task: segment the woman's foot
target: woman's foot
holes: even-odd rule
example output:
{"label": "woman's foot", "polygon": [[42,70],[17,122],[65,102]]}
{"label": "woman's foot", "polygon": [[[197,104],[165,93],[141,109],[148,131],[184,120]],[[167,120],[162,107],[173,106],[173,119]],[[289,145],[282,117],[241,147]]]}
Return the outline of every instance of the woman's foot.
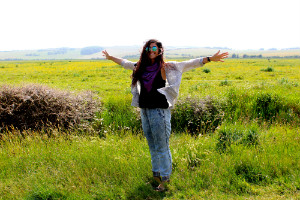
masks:
{"label": "woman's foot", "polygon": [[157,186],[155,190],[159,192],[164,192],[166,189],[166,184],[170,182],[170,181],[169,177],[162,177],[162,180],[158,187]]}
{"label": "woman's foot", "polygon": [[158,187],[156,187],[155,191],[160,192],[164,192],[166,189],[166,183],[168,182],[161,182]]}
{"label": "woman's foot", "polygon": [[153,172],[153,179],[152,177],[148,183],[147,181],[147,184],[151,184],[153,188],[155,188],[160,184],[162,180],[159,172]]}

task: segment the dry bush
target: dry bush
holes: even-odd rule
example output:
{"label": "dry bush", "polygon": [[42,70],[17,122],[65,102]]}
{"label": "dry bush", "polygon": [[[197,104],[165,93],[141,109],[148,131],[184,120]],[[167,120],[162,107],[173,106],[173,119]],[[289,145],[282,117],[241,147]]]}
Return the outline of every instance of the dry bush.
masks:
{"label": "dry bush", "polygon": [[5,85],[0,88],[0,129],[8,129],[12,127],[22,130],[28,129],[37,130],[42,130],[46,128],[53,127],[61,129],[69,129],[84,124],[93,119],[95,112],[100,111],[101,107],[100,101],[94,97],[92,93],[88,92],[77,94],[66,91],[58,90],[44,86],[34,84],[21,87],[14,87]]}

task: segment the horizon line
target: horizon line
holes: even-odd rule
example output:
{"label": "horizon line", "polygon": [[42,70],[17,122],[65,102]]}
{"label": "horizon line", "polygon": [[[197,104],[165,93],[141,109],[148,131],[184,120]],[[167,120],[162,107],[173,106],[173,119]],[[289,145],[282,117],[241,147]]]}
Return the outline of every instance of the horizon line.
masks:
{"label": "horizon line", "polygon": [[[300,45],[299,47],[294,47],[278,48],[274,47],[270,48],[262,48],[264,47],[258,48],[242,48],[244,49],[238,48],[222,47],[223,46],[218,47],[212,46],[213,47],[207,46],[188,46],[190,45],[184,46],[180,46],[166,45],[165,48],[176,48],[180,49],[189,48],[194,49],[199,48],[214,49],[218,49],[237,50],[242,50],[240,51],[247,50],[255,50],[259,51],[270,50],[295,50],[300,49]],[[104,48],[129,47],[140,47],[140,45],[113,45],[109,46],[91,45],[90,46],[78,47],[57,47],[41,48],[23,49],[5,50],[0,50],[0,52],[4,52],[23,51],[33,51],[44,50],[63,49],[80,49],[88,47],[100,47],[106,49]]]}

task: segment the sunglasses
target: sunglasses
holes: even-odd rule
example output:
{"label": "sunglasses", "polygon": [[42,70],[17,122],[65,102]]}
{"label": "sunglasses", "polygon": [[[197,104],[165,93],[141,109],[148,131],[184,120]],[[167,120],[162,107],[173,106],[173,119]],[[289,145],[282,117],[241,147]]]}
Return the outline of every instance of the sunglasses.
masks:
{"label": "sunglasses", "polygon": [[151,49],[153,52],[156,52],[158,48],[155,46],[153,46],[152,49],[150,47],[146,47],[145,51],[146,50],[148,53]]}

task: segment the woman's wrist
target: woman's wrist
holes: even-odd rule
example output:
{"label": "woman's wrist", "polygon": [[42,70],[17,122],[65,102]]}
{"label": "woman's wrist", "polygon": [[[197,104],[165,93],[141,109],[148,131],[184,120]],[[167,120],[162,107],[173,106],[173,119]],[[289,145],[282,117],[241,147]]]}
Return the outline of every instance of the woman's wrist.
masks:
{"label": "woman's wrist", "polygon": [[211,57],[207,57],[203,58],[203,64],[205,64],[211,62]]}
{"label": "woman's wrist", "polygon": [[112,56],[108,55],[107,58],[108,60],[112,60]]}

